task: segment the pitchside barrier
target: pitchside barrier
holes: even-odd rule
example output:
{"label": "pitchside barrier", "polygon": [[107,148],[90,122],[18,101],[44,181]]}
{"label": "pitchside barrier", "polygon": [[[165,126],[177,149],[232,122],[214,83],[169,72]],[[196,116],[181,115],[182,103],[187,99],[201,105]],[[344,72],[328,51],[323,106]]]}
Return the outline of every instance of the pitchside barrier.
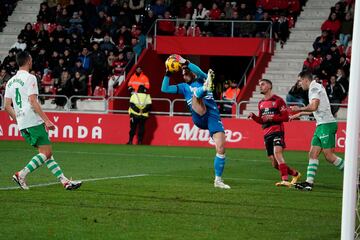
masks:
{"label": "pitchside barrier", "polygon": [[[128,135],[130,128],[130,119],[128,114],[83,113],[72,111],[66,112],[48,112],[49,119],[55,124],[56,129],[49,132],[51,140],[55,142],[71,142],[94,143],[117,144],[125,144],[128,140]],[[214,144],[207,130],[203,130],[198,128],[192,123],[192,119],[187,116],[171,116],[151,115],[146,122],[143,144],[169,146],[183,146],[210,147]],[[225,130],[227,148],[260,149],[264,149],[264,143],[262,130],[260,125],[251,120],[235,118],[223,118],[223,122]],[[315,129],[315,121],[292,121],[285,124],[285,132],[287,149],[292,150],[299,150],[308,151],[312,136]],[[8,115],[5,111],[0,111],[0,140],[22,140],[16,124]],[[344,152],[346,122],[339,122],[339,127],[336,137],[336,151]]]}

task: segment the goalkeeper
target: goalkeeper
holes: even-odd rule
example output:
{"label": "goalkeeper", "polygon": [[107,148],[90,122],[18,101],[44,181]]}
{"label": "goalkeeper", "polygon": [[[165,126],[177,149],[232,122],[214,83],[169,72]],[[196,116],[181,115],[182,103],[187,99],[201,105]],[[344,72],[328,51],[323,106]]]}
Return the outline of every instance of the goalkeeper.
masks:
{"label": "goalkeeper", "polygon": [[182,74],[185,82],[175,85],[170,85],[169,83],[172,73],[167,69],[166,73],[163,79],[161,91],[165,93],[177,94],[181,94],[184,96],[191,113],[194,124],[201,129],[209,130],[211,136],[215,143],[216,149],[216,154],[214,162],[215,173],[214,188],[230,189],[230,186],[224,183],[222,179],[222,175],[225,163],[225,136],[223,124],[222,124],[219,111],[216,103],[213,97],[213,80],[215,76],[213,70],[209,69],[208,74],[205,73],[196,65],[183,58],[179,55],[172,55],[182,66]]}

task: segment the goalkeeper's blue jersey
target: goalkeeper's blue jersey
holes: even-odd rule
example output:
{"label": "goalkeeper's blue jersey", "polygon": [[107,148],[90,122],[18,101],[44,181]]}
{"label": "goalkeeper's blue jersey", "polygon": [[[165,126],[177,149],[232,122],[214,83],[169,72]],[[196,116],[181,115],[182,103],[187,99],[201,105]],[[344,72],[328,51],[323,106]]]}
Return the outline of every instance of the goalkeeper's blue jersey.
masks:
{"label": "goalkeeper's blue jersey", "polygon": [[[192,111],[192,100],[194,93],[195,92],[197,88],[199,88],[203,87],[203,80],[198,78],[193,81],[194,82],[188,83],[182,83],[178,84],[177,83],[178,93],[183,95],[188,105],[190,110]],[[207,107],[207,111],[212,114],[218,114],[219,116],[219,111],[216,103],[214,99],[213,94],[212,92],[207,92],[206,96],[204,98],[203,96],[203,101],[206,107]]]}

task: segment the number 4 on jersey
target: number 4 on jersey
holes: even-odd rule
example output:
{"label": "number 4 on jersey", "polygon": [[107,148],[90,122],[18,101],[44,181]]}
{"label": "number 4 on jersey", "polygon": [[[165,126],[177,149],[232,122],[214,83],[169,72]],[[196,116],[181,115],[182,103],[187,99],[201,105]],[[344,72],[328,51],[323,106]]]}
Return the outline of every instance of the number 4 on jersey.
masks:
{"label": "number 4 on jersey", "polygon": [[19,88],[16,88],[16,92],[15,101],[19,108],[22,108],[22,102],[21,95],[19,91]]}

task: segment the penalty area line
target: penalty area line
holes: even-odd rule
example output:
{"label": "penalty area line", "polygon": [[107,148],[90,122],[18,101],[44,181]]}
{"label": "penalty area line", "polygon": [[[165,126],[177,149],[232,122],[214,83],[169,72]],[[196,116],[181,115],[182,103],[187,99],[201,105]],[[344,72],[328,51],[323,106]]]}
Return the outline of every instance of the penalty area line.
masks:
{"label": "penalty area line", "polygon": [[[140,177],[149,176],[149,174],[136,174],[132,175],[115,176],[109,177],[101,177],[97,178],[81,179],[77,181],[87,182],[90,182],[108,180],[116,179],[133,178]],[[62,183],[56,182],[48,182],[50,183],[45,183],[39,184],[29,185],[30,188],[43,187],[55,185],[60,184]],[[9,190],[20,189],[20,187],[19,186],[15,186],[13,187],[1,187],[0,190]]]}

